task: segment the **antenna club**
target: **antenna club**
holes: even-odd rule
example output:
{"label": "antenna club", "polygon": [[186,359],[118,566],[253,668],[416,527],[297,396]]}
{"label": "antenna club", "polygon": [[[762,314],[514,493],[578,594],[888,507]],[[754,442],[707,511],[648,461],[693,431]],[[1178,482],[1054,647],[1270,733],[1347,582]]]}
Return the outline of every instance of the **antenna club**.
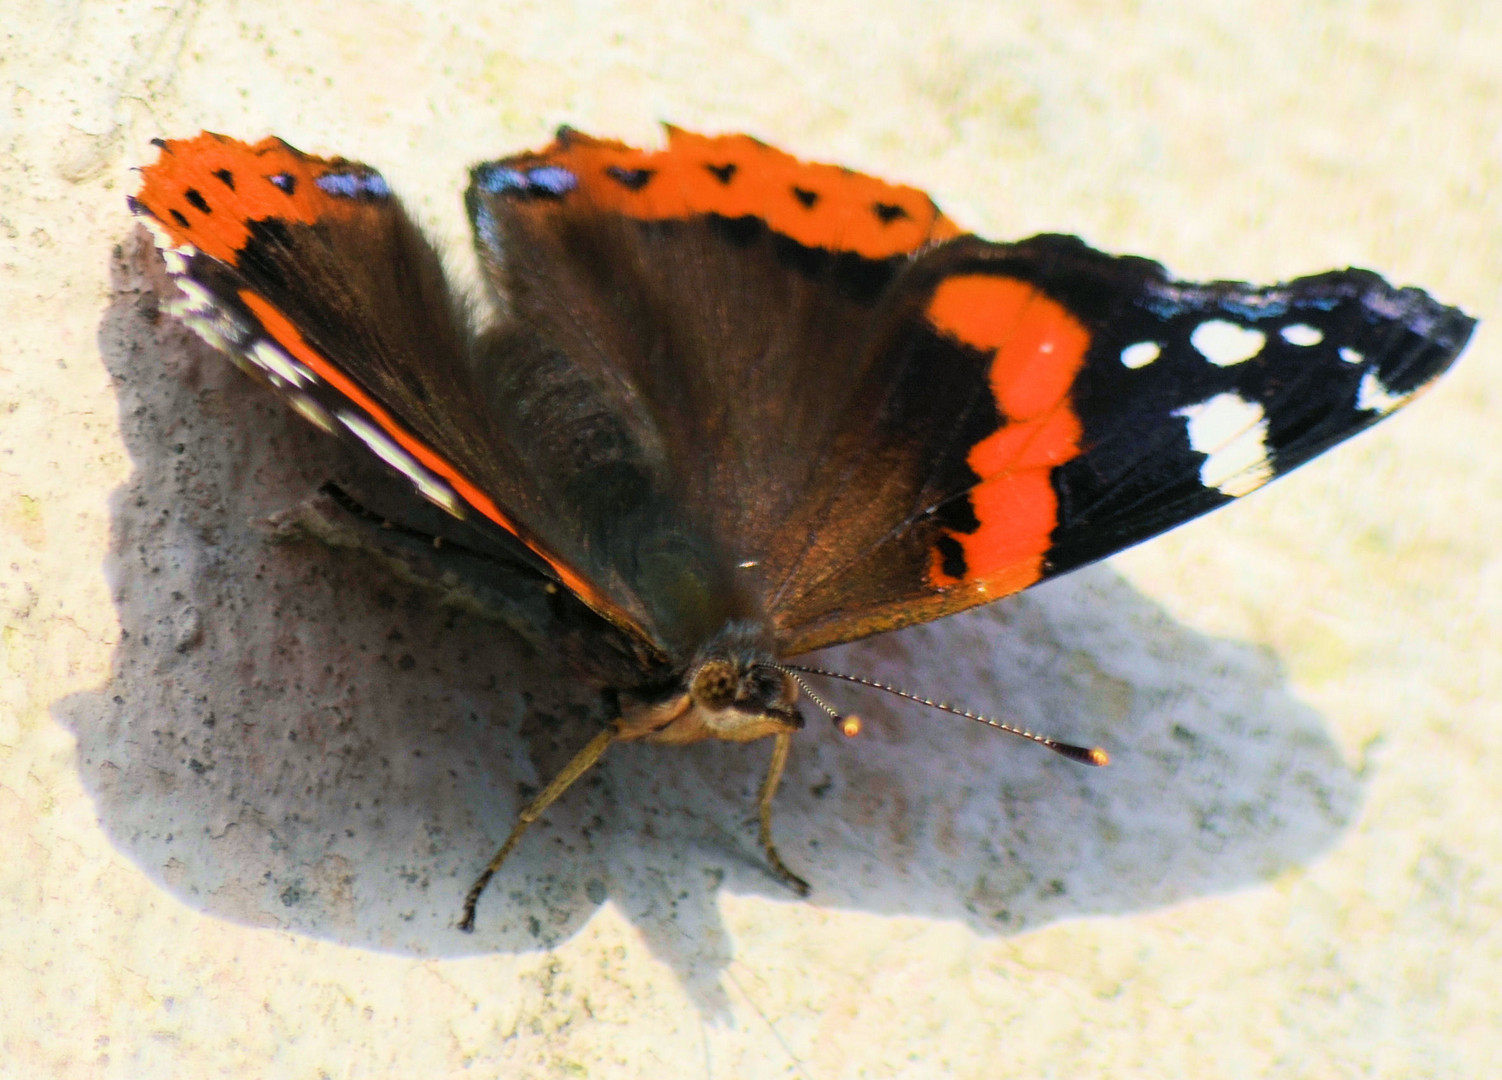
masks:
{"label": "antenna club", "polygon": [[854,714],[851,714],[836,718],[836,726],[841,733],[848,738],[853,738],[861,734],[863,723],[860,717]]}
{"label": "antenna club", "polygon": [[1092,748],[1048,741],[1043,744],[1058,754],[1078,763],[1094,766],[1104,766],[1109,764],[1109,756],[1104,749],[1097,747]]}

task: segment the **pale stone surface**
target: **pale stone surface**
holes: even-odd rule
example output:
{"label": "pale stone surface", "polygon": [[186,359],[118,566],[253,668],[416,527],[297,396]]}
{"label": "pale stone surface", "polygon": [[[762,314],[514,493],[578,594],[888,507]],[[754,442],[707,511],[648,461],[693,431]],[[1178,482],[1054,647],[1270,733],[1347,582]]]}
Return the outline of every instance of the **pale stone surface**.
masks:
{"label": "pale stone surface", "polygon": [[1489,318],[1497,314],[1502,23],[1494,9],[1457,0],[1318,7],[1290,2],[1099,4],[535,4],[164,5],[127,2],[5,6],[0,174],[0,837],[0,1071],[9,1076],[1142,1076],[1481,1076],[1502,1056],[1502,726],[1499,355],[1488,325],[1454,375],[1409,412],[1248,501],[1118,559],[982,612],[836,651],[834,662],[1111,749],[1113,768],[1088,771],[947,718],[841,693],[869,722],[853,743],[816,724],[798,744],[778,810],[783,852],[816,883],[810,902],[796,902],[764,872],[749,817],[766,748],[620,749],[528,839],[465,938],[451,926],[468,877],[508,826],[526,785],[555,770],[586,730],[557,674],[486,623],[444,608],[367,561],[308,543],[274,544],[256,520],[302,498],[341,453],[155,311],[124,199],[155,135],[277,133],[305,149],[376,164],[468,268],[460,194],[468,163],[545,141],[553,124],[650,141],[655,120],[737,131],[928,188],[955,217],[994,237],[1076,231],[1104,248],[1155,255],[1186,276],[1272,278],[1366,264]]}

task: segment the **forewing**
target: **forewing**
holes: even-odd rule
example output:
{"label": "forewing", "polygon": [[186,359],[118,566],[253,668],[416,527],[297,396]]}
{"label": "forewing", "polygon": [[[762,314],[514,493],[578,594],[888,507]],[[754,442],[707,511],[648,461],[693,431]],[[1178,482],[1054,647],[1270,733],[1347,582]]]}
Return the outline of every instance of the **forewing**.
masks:
{"label": "forewing", "polygon": [[920,260],[889,307],[893,321],[872,370],[877,378],[840,422],[841,442],[825,491],[812,491],[788,533],[800,547],[771,606],[783,651],[793,653],[924,620],[992,600],[1125,548],[1262,486],[1405,404],[1452,363],[1470,337],[1474,321],[1415,289],[1396,289],[1366,270],[1332,272],[1262,289],[1234,281],[1199,285],[1174,281],[1152,261],[1106,256],[1069,237],[1043,236],[1013,246],[963,239]]}
{"label": "forewing", "polygon": [[[742,135],[708,138],[670,129],[667,149],[649,152],[564,131],[550,148],[477,167],[467,199],[483,264],[516,328],[563,358],[587,400],[609,402],[558,438],[597,444],[608,469],[559,473],[557,484],[577,479],[567,510],[647,605],[667,640],[690,642],[734,618],[768,621],[777,651],[789,654],[929,619],[994,599],[1127,546],[1246,493],[1389,413],[1445,368],[1464,345],[1473,323],[1458,312],[1354,269],[1261,289],[1239,283],[1181,284],[1148,260],[1106,256],[1067,236],[1000,245],[965,236],[922,193],[834,167],[808,164]],[[500,377],[489,390],[496,414],[536,393]]]}

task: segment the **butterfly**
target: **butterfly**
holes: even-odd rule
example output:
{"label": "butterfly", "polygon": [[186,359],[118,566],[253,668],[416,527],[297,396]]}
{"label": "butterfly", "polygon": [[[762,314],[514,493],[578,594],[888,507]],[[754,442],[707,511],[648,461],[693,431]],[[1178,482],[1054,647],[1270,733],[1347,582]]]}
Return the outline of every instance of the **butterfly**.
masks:
{"label": "butterfly", "polygon": [[[487,294],[483,317],[446,281],[439,257],[377,170],[354,161],[306,155],[275,137],[250,144],[212,133],[162,142],[130,206],[152,228],[177,292],[166,309],[322,428],[361,447],[457,523],[463,553],[485,552],[537,586],[535,616],[583,678],[603,688],[609,721],[533,801],[466,899],[461,928],[472,929],[479,894],[532,822],[616,742],[774,741],[758,804],[762,847],[775,874],[801,894],[809,887],[782,862],[771,835],[771,805],[808,697],[820,703],[791,657],[984,604],[1106,556],[1249,493],[1404,405],[1456,360],[1475,327],[1465,313],[1360,269],[1333,271],[1270,286],[1179,282],[1152,260],[1107,255],[1063,234],[998,244],[965,232],[920,191],[835,166],[805,162],[745,135],[703,136],[668,127],[666,148],[647,151],[562,128],[551,146],[475,166],[465,198]],[[1079,760],[1102,763],[1105,753],[1034,738]]]}

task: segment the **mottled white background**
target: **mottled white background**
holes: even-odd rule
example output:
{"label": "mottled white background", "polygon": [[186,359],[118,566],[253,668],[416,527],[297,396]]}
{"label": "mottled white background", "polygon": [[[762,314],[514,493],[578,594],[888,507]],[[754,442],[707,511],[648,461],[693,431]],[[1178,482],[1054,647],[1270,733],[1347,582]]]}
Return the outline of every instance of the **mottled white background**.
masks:
{"label": "mottled white background", "polygon": [[586,737],[585,703],[543,658],[355,556],[308,543],[273,543],[261,522],[349,461],[155,310],[155,272],[123,204],[152,136],[220,130],[376,164],[472,276],[460,196],[469,163],[545,142],[557,123],[650,143],[656,121],[736,131],[927,188],[957,220],[996,238],[1069,230],[1107,249],[1152,254],[1186,276],[1273,279],[1363,264],[1492,319],[1499,313],[1502,8],[1469,2],[819,3],[185,3],[0,4],[0,1064],[5,1077],[538,1077],[1485,1076],[1502,1054],[1502,662],[1502,442],[1498,335],[1485,324],[1458,370],[1409,412],[1241,504],[1115,560],[984,611],[833,652],[832,661],[1111,749],[1114,767],[1090,771],[941,716],[842,694],[870,723],[852,743],[815,724],[797,746],[776,819],[784,853],[816,886],[800,903],[766,875],[749,818],[767,747],[620,748],[536,830],[486,900],[473,938],[452,929],[462,891],[530,789]]}

